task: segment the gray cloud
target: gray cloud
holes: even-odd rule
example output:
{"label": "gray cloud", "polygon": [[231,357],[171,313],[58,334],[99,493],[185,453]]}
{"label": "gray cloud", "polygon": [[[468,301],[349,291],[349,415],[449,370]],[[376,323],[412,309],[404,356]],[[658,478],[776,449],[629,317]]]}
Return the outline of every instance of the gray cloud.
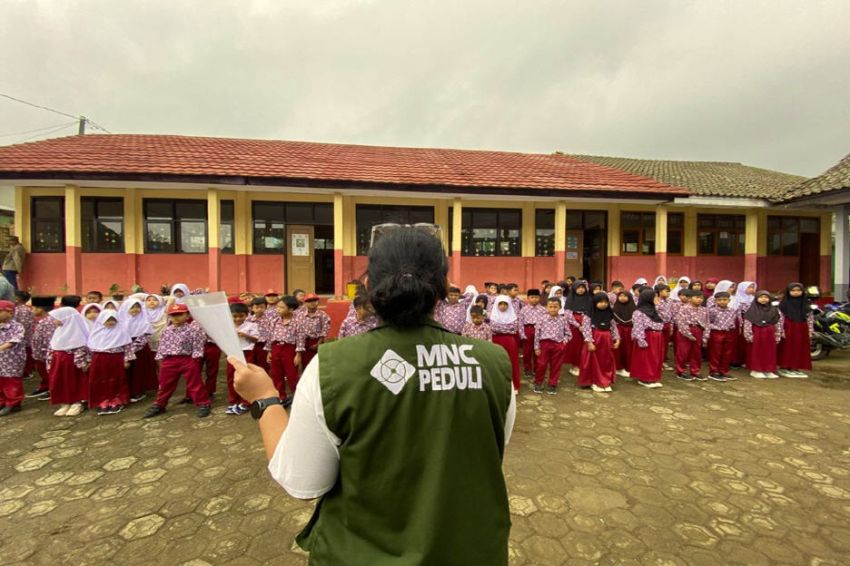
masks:
{"label": "gray cloud", "polygon": [[[151,0],[131,1],[0,2],[0,91],[74,113],[84,113],[114,132],[270,138],[387,145],[453,147],[543,152],[560,151],[634,157],[734,161],[804,175],[817,175],[850,151],[850,133],[848,2],[529,1],[476,0],[423,2],[318,0],[244,2]],[[0,99],[0,134],[67,122],[63,118]],[[12,143],[27,135],[0,137],[0,143]]]}

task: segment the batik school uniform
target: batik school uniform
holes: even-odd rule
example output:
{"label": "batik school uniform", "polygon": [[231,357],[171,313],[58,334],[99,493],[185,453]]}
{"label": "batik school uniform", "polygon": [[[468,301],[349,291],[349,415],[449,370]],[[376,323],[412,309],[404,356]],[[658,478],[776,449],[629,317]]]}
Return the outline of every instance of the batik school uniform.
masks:
{"label": "batik school uniform", "polygon": [[30,343],[30,349],[32,353],[34,361],[35,369],[40,377],[40,384],[37,389],[47,391],[49,388],[49,374],[47,366],[48,353],[50,341],[56,328],[51,317],[47,313],[43,316],[35,320],[35,324]]}
{"label": "batik school uniform", "polygon": [[[154,332],[153,328],[145,312],[144,305],[139,299],[132,298],[123,304],[119,312],[119,318],[125,325],[131,341],[132,358],[128,360],[130,364],[126,371],[130,402],[136,402],[142,399],[147,391],[155,391],[158,387],[158,382],[156,370],[155,354],[150,347],[150,342]],[[141,308],[141,312],[134,316],[129,313],[130,308],[137,303]]]}
{"label": "batik school uniform", "polygon": [[631,357],[633,350],[632,330],[633,328],[633,314],[636,309],[636,304],[631,301],[624,304],[617,301],[611,304],[620,340],[620,344],[618,348],[614,350],[616,369],[618,375],[626,377],[630,376]]}
{"label": "batik school uniform", "polygon": [[[494,301],[494,309],[491,313],[492,342],[503,347],[507,353],[512,367],[512,379],[515,392],[520,390],[521,378],[519,358],[519,348],[520,342],[524,337],[523,329],[512,307],[509,299],[501,298]],[[508,310],[503,312],[498,310],[499,303],[504,303],[508,304]]]}
{"label": "batik school uniform", "polygon": [[[620,339],[617,325],[613,318],[613,313],[608,328],[600,328],[593,325],[592,315],[586,313],[581,322],[581,337],[583,341],[580,356],[578,383],[579,387],[595,386],[608,389],[614,383],[616,368],[613,344]],[[596,351],[590,351],[588,346],[592,342],[596,347]]]}
{"label": "batik school uniform", "polygon": [[[18,410],[24,397],[23,380],[23,374],[27,359],[26,332],[24,326],[16,320],[11,320],[5,323],[0,324],[0,345],[11,345],[8,349],[0,351],[0,410],[3,410],[3,414]],[[13,309],[13,304],[9,302],[9,310]]]}
{"label": "batik school uniform", "polygon": [[31,375],[35,368],[34,360],[30,346],[32,334],[34,329],[35,319],[32,308],[25,304],[15,306],[14,320],[18,322],[23,326],[25,334],[24,341],[26,356],[25,364],[22,375],[25,377]]}
{"label": "batik school uniform", "polygon": [[481,324],[477,325],[472,322],[466,322],[462,331],[462,336],[488,341],[492,341],[493,333],[490,324],[483,322]]}
{"label": "batik school uniform", "polygon": [[[229,362],[226,367],[226,380],[228,392],[228,403],[231,407],[235,405],[240,406],[239,414],[244,412],[248,404],[237,392],[234,385],[235,369]],[[256,365],[255,352],[255,342],[242,336],[238,336],[240,346],[247,363]],[[238,333],[244,334],[251,337],[259,338],[259,326],[256,322],[250,321],[246,320],[236,329]],[[265,357],[266,353],[261,353]]]}
{"label": "batik school uniform", "polygon": [[730,307],[721,308],[716,305],[708,308],[710,333],[708,347],[709,375],[720,375],[725,377],[729,375],[733,352],[736,347],[738,338],[738,312]]}
{"label": "batik school uniform", "polygon": [[517,295],[517,297],[510,298],[511,305],[514,311],[518,317],[525,305],[521,299]]}
{"label": "batik school uniform", "polygon": [[536,326],[546,317],[550,318],[545,307],[539,304],[535,305],[526,304],[520,312],[518,317],[525,337],[522,343],[522,357],[524,370],[528,373],[536,372],[537,362],[537,357],[535,353],[536,347]]}
{"label": "batik school uniform", "polygon": [[630,377],[641,383],[661,383],[663,364],[665,358],[667,341],[664,335],[665,322],[656,307],[657,319],[641,310],[636,310],[632,316],[632,326],[631,335],[633,346],[629,367]]}
{"label": "batik school uniform", "polygon": [[47,366],[49,377],[50,403],[56,405],[75,405],[87,400],[88,394],[87,370],[90,364],[90,353],[87,347],[88,331],[83,317],[73,307],[61,307],[47,314],[51,318],[61,321],[62,325],[56,328],[51,338],[47,355]]}
{"label": "batik school uniform", "polygon": [[812,370],[811,355],[811,336],[814,331],[814,317],[811,310],[809,300],[806,296],[794,297],[789,296],[790,288],[799,286],[802,290],[802,285],[794,283],[788,286],[778,308],[784,317],[783,326],[784,337],[779,348],[779,367],[784,370],[787,377],[805,377],[799,370]]}
{"label": "batik school uniform", "polygon": [[710,338],[710,332],[707,309],[688,304],[681,307],[675,317],[676,334],[675,339],[675,349],[676,371],[677,375],[687,375],[689,371],[692,376],[696,377],[700,376],[702,361],[702,347],[707,344]]}
{"label": "batik school uniform", "polygon": [[365,333],[378,326],[378,318],[372,314],[361,321],[355,315],[354,317],[346,318],[343,322],[338,333],[338,338],[344,338]]}
{"label": "batik school uniform", "polygon": [[463,295],[457,303],[451,304],[444,300],[439,301],[435,307],[434,318],[442,327],[451,332],[457,334],[461,333],[466,320],[466,312],[475,297],[473,294],[469,293]]}
{"label": "batik school uniform", "polygon": [[557,387],[559,382],[561,370],[564,362],[564,350],[566,345],[572,337],[569,321],[563,316],[552,317],[547,313],[535,323],[533,339],[527,338],[526,342],[532,342],[534,349],[541,351],[536,364],[534,384],[538,386],[542,385],[547,371],[549,376],[548,385],[552,387]]}
{"label": "batik school uniform", "polygon": [[738,312],[738,337],[736,343],[736,347],[732,355],[731,366],[741,366],[746,364],[749,346],[743,334],[743,319],[747,311],[754,301],[754,295],[748,295],[745,290],[756,283],[751,281],[745,281],[738,284],[736,293],[730,305],[734,303],[735,307]]}
{"label": "batik school uniform", "polygon": [[743,318],[742,332],[747,344],[746,363],[753,377],[764,378],[776,378],[779,345],[784,335],[785,319],[781,311],[769,304],[764,310],[754,301]]}
{"label": "batik school uniform", "polygon": [[88,399],[89,407],[97,409],[99,414],[106,412],[116,412],[129,403],[130,392],[124,366],[135,359],[132,339],[125,324],[121,322],[109,329],[104,324],[111,318],[117,319],[117,314],[112,311],[102,311],[98,316],[88,340],[88,348],[91,354],[88,377],[89,387]]}
{"label": "batik school uniform", "polygon": [[256,325],[258,334],[258,340],[253,346],[255,364],[261,367],[267,371],[271,371],[267,359],[267,353],[266,346],[269,340],[270,334],[270,327],[274,320],[265,316],[266,310],[262,315],[258,316],[252,313],[246,318],[246,322],[251,322]]}
{"label": "batik school uniform", "polygon": [[[265,347],[267,354],[271,353],[271,376],[281,399],[286,399],[287,395],[286,390],[288,384],[290,390],[294,395],[299,377],[299,372],[295,362],[295,357],[298,352],[303,352],[306,341],[304,330],[295,313],[291,317],[284,319],[279,316],[273,323],[270,329],[270,337]],[[304,357],[302,353],[302,364]]]}
{"label": "batik school uniform", "polygon": [[330,319],[326,312],[317,309],[312,315],[306,307],[302,310],[298,310],[293,316],[299,326],[299,335],[303,338],[304,343],[298,346],[297,351],[301,353],[302,361],[302,367],[306,368],[312,359],[317,353],[317,349],[319,341],[327,337],[330,326]]}
{"label": "batik school uniform", "polygon": [[662,365],[667,361],[669,354],[670,346],[673,342],[674,327],[673,320],[674,315],[673,308],[674,302],[669,297],[665,299],[660,299],[659,303],[656,308],[656,311],[663,321],[663,325],[662,334],[664,338],[664,346],[663,350],[664,354]]}
{"label": "batik school uniform", "polygon": [[[211,398],[217,390],[217,382],[221,359],[222,352],[218,345],[207,335],[204,332],[205,338],[204,351],[201,363],[203,374],[202,376],[204,380],[208,395]],[[203,329],[198,325],[198,327],[203,333]],[[195,320],[191,323],[197,324]]]}
{"label": "batik school uniform", "polygon": [[163,330],[155,358],[159,361],[159,387],[154,405],[164,409],[177,387],[181,375],[185,377],[187,394],[194,404],[199,407],[209,406],[210,402],[208,392],[201,376],[201,360],[203,356],[206,336],[201,327],[193,322],[187,322],[178,326],[171,323]]}

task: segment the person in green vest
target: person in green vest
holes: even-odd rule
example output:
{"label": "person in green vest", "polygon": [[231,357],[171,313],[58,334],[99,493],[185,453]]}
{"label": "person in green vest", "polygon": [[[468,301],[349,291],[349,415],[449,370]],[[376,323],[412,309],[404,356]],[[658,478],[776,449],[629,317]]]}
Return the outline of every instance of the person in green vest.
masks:
{"label": "person in green vest", "polygon": [[509,508],[502,461],[516,413],[510,362],[503,348],[481,340],[463,337],[447,331],[431,319],[435,305],[446,297],[448,264],[440,241],[417,227],[398,227],[374,243],[369,254],[367,293],[382,324],[367,333],[321,345],[316,358],[305,368],[288,417],[270,378],[261,368],[228,359],[236,367],[235,388],[251,404],[253,417],[258,418],[271,475],[291,496],[303,499],[320,498],[315,513],[297,540],[315,565],[504,565],[508,562]]}

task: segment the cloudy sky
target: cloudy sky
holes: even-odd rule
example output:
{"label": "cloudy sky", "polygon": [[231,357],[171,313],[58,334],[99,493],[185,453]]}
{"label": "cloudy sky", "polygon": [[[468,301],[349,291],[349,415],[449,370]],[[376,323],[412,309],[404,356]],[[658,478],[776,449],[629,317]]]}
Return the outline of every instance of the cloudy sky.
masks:
{"label": "cloudy sky", "polygon": [[[152,133],[302,140],[361,144],[581,153],[650,158],[735,161],[802,175],[816,175],[850,152],[850,2],[843,1],[527,0],[258,0],[254,1],[194,0],[1,0],[0,11],[0,92],[73,114],[84,114],[114,133]],[[31,131],[70,123],[70,119],[0,98],[0,144],[15,143],[34,136],[74,134],[75,128]]]}

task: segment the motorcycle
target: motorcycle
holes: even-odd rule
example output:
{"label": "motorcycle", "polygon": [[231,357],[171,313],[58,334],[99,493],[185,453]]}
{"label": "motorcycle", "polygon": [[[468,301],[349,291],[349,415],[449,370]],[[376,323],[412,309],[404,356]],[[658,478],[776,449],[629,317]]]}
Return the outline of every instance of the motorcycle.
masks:
{"label": "motorcycle", "polygon": [[807,288],[807,295],[813,300],[811,307],[814,318],[814,332],[811,338],[811,356],[813,360],[824,359],[834,350],[842,350],[850,348],[850,315],[844,305],[832,306],[821,309],[814,301],[820,297],[819,290],[815,287]]}

